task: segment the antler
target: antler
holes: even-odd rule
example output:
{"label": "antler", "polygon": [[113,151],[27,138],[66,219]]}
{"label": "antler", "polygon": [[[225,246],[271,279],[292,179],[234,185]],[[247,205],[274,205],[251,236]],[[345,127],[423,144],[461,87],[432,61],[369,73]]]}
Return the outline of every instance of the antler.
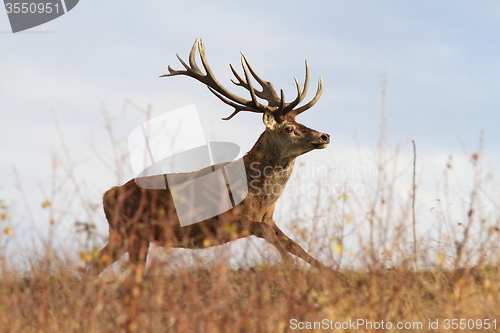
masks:
{"label": "antler", "polygon": [[[317,93],[315,97],[307,104],[295,110],[293,110],[305,97],[307,93],[309,81],[309,73],[307,61],[306,62],[306,76],[304,86],[301,92],[298,80],[294,77],[297,89],[297,97],[292,103],[284,103],[285,99],[283,90],[280,91],[280,97],[278,97],[272,83],[262,79],[255,73],[246,57],[242,53],[241,62],[244,74],[243,79],[230,64],[230,67],[237,81],[231,80],[235,85],[240,86],[249,91],[252,99],[248,100],[235,95],[220,84],[215,77],[206,59],[204,45],[202,39],[196,39],[189,55],[189,66],[177,55],[177,57],[186,70],[174,70],[168,65],[169,74],[159,76],[164,77],[179,75],[187,75],[205,84],[211,92],[225,103],[231,106],[235,109],[233,113],[223,120],[229,120],[241,111],[247,111],[259,113],[263,113],[267,110],[271,111],[279,122],[285,115],[289,114],[294,117],[299,114],[312,107],[317,101],[321,95],[323,89],[321,77],[319,80]],[[202,64],[206,74],[202,72],[196,62],[196,50],[198,50]],[[262,89],[261,91],[255,90],[251,82],[250,75],[258,82]],[[267,106],[259,103],[257,97],[268,102]]]}
{"label": "antler", "polygon": [[[323,91],[323,82],[321,76],[318,80],[318,84],[317,91],[314,98],[311,101],[297,109],[293,110],[290,111],[290,115],[294,117],[307,110],[314,106],[321,96]],[[304,87],[304,91],[307,91],[307,87]],[[304,96],[305,98],[305,94],[303,91]],[[306,63],[306,68],[307,66],[307,61]]]}

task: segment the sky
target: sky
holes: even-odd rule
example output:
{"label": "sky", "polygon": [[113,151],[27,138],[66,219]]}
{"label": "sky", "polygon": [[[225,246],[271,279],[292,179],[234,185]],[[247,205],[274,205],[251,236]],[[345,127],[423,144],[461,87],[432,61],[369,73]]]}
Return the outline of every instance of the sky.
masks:
{"label": "sky", "polygon": [[[74,221],[94,221],[104,238],[108,227],[99,206],[103,192],[134,177],[127,159],[126,139],[130,133],[146,119],[143,111],[150,109],[152,117],[192,104],[196,105],[208,141],[230,141],[248,151],[264,128],[260,116],[250,113],[240,114],[230,121],[221,121],[233,111],[217,99],[200,83],[185,77],[160,78],[170,64],[175,70],[181,68],[176,53],[186,60],[195,38],[203,38],[208,59],[220,82],[245,98],[245,91],[231,86],[229,63],[239,67],[241,52],[245,54],[258,74],[292,99],[295,93],[293,76],[302,82],[304,77],[304,60],[308,60],[311,76],[310,99],[320,75],[324,82],[323,96],[317,104],[297,119],[309,127],[331,135],[331,145],[325,150],[312,152],[300,158],[301,163],[311,163],[312,167],[359,164],[358,155],[373,156],[378,146],[383,118],[387,146],[400,151],[402,168],[408,172],[412,162],[412,139],[416,143],[419,157],[417,166],[422,192],[418,206],[423,212],[432,208],[436,187],[450,155],[454,158],[457,181],[470,182],[469,158],[478,148],[482,137],[482,161],[491,171],[500,167],[500,3],[492,1],[479,4],[466,1],[235,1],[192,1],[136,2],[83,0],[70,12],[50,22],[23,32],[12,34],[6,12],[0,9],[0,198],[8,207],[12,219],[0,223],[11,225],[21,247],[50,233],[50,221],[57,225],[59,238],[75,233]],[[375,164],[368,156],[364,166]],[[498,184],[498,172],[492,182]],[[385,108],[382,101],[385,87]]]}

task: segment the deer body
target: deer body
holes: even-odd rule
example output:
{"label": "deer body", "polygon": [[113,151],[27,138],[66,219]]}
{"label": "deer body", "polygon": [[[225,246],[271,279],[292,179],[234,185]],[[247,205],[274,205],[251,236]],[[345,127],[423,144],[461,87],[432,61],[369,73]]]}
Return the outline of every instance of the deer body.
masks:
{"label": "deer body", "polygon": [[[96,276],[107,266],[118,260],[121,255],[128,251],[132,263],[143,269],[146,259],[150,243],[165,247],[200,248],[223,244],[242,237],[253,235],[265,239],[275,246],[285,260],[291,260],[289,253],[296,255],[317,268],[325,266],[306,253],[299,245],[284,234],[276,225],[273,219],[273,215],[277,201],[282,194],[292,173],[294,164],[297,157],[311,150],[325,148],[329,142],[329,136],[306,127],[295,121],[295,116],[311,107],[321,95],[322,86],[320,80],[316,97],[306,105],[298,109],[293,109],[305,97],[308,81],[308,73],[306,69],[306,83],[301,93],[297,82],[298,97],[291,103],[285,104],[283,94],[278,98],[271,83],[261,80],[254,72],[244,57],[242,65],[245,73],[244,80],[231,67],[240,85],[250,91],[253,100],[245,100],[235,96],[220,85],[213,76],[205,58],[202,40],[197,40],[191,52],[188,66],[179,58],[187,71],[174,71],[169,67],[170,74],[166,76],[181,75],[188,75],[206,84],[212,92],[224,102],[236,109],[228,119],[241,111],[248,111],[262,113],[266,128],[252,148],[243,158],[248,188],[248,193],[242,201],[231,209],[219,215],[197,223],[181,227],[168,184],[166,189],[148,189],[139,187],[134,179],[121,186],[110,189],[104,195],[103,204],[110,231],[109,242],[100,252],[97,258],[90,263],[88,274]],[[196,177],[200,174],[205,174],[226,164],[222,163],[193,173],[178,175],[182,177]],[[207,75],[202,73],[194,61],[196,47],[198,49]],[[262,87],[262,91],[255,91],[251,84],[248,70]],[[257,97],[268,100],[268,106],[259,105]],[[154,176],[159,177],[156,181],[162,181],[163,176]],[[230,193],[239,197],[242,193]]]}

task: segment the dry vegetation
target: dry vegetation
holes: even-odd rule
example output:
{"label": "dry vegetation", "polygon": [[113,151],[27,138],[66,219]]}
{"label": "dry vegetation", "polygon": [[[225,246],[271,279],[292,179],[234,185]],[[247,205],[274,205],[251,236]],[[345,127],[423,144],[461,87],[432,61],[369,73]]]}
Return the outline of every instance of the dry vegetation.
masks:
{"label": "dry vegetation", "polygon": [[[117,332],[136,329],[140,332],[278,332],[293,331],[295,318],[299,322],[319,322],[336,327],[330,321],[342,323],[363,319],[372,323],[391,322],[422,323],[421,328],[397,330],[370,330],[364,325],[337,330],[352,332],[375,331],[440,332],[453,331],[444,329],[445,319],[491,319],[497,319],[500,306],[500,280],[497,268],[485,267],[451,271],[437,270],[416,272],[404,269],[362,272],[357,271],[325,272],[278,266],[262,266],[247,270],[232,270],[223,264],[215,264],[210,269],[182,268],[175,272],[167,272],[160,266],[152,265],[146,277],[140,282],[125,274],[109,276],[97,282],[83,281],[70,270],[71,263],[51,259],[50,263],[43,261],[26,273],[4,270],[0,284],[0,323],[2,332]],[[439,330],[428,329],[428,320],[439,321]],[[491,328],[460,331],[474,331],[495,332],[499,330]],[[297,331],[322,331],[318,329]]]}
{"label": "dry vegetation", "polygon": [[[224,256],[204,264],[202,260],[192,260],[170,265],[164,256],[152,257],[144,278],[124,265],[107,270],[97,282],[83,278],[81,264],[93,254],[89,248],[77,249],[67,256],[48,247],[35,255],[23,254],[27,264],[21,268],[3,256],[15,225],[5,205],[1,205],[0,264],[0,332],[279,332],[298,331],[379,332],[496,332],[500,330],[500,293],[498,215],[498,180],[483,170],[480,161],[481,152],[473,154],[470,163],[473,180],[466,189],[458,219],[443,200],[435,207],[436,222],[427,235],[418,234],[418,247],[413,247],[411,164],[405,175],[410,181],[405,182],[402,190],[398,190],[397,152],[389,154],[384,147],[378,147],[378,178],[366,184],[367,195],[357,199],[337,194],[316,202],[314,213],[325,218],[325,224],[332,227],[328,232],[305,223],[292,234],[303,245],[326,251],[311,253],[335,268],[330,271],[312,269],[303,265],[285,266],[277,261],[263,259],[256,265],[235,269]],[[443,177],[446,191],[455,166],[450,160],[444,167]],[[303,220],[296,218],[295,225],[301,225]],[[340,267],[333,264],[343,258]],[[73,258],[80,253],[80,261]]]}

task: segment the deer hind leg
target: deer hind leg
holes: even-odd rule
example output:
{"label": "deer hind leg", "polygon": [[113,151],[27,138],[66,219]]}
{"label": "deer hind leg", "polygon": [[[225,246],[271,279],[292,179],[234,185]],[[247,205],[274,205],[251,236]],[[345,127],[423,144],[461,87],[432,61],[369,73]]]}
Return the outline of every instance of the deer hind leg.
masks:
{"label": "deer hind leg", "polygon": [[110,234],[109,238],[108,243],[104,248],[100,250],[98,256],[91,261],[88,268],[87,272],[87,276],[95,278],[106,268],[118,260],[126,251],[126,249],[124,241],[124,237],[120,233],[116,231],[110,230]]}
{"label": "deer hind leg", "polygon": [[135,271],[135,280],[141,280],[143,275],[144,270],[146,265],[146,261],[149,249],[150,243],[148,240],[140,235],[134,235],[129,238],[128,246],[129,260],[132,267]]}

